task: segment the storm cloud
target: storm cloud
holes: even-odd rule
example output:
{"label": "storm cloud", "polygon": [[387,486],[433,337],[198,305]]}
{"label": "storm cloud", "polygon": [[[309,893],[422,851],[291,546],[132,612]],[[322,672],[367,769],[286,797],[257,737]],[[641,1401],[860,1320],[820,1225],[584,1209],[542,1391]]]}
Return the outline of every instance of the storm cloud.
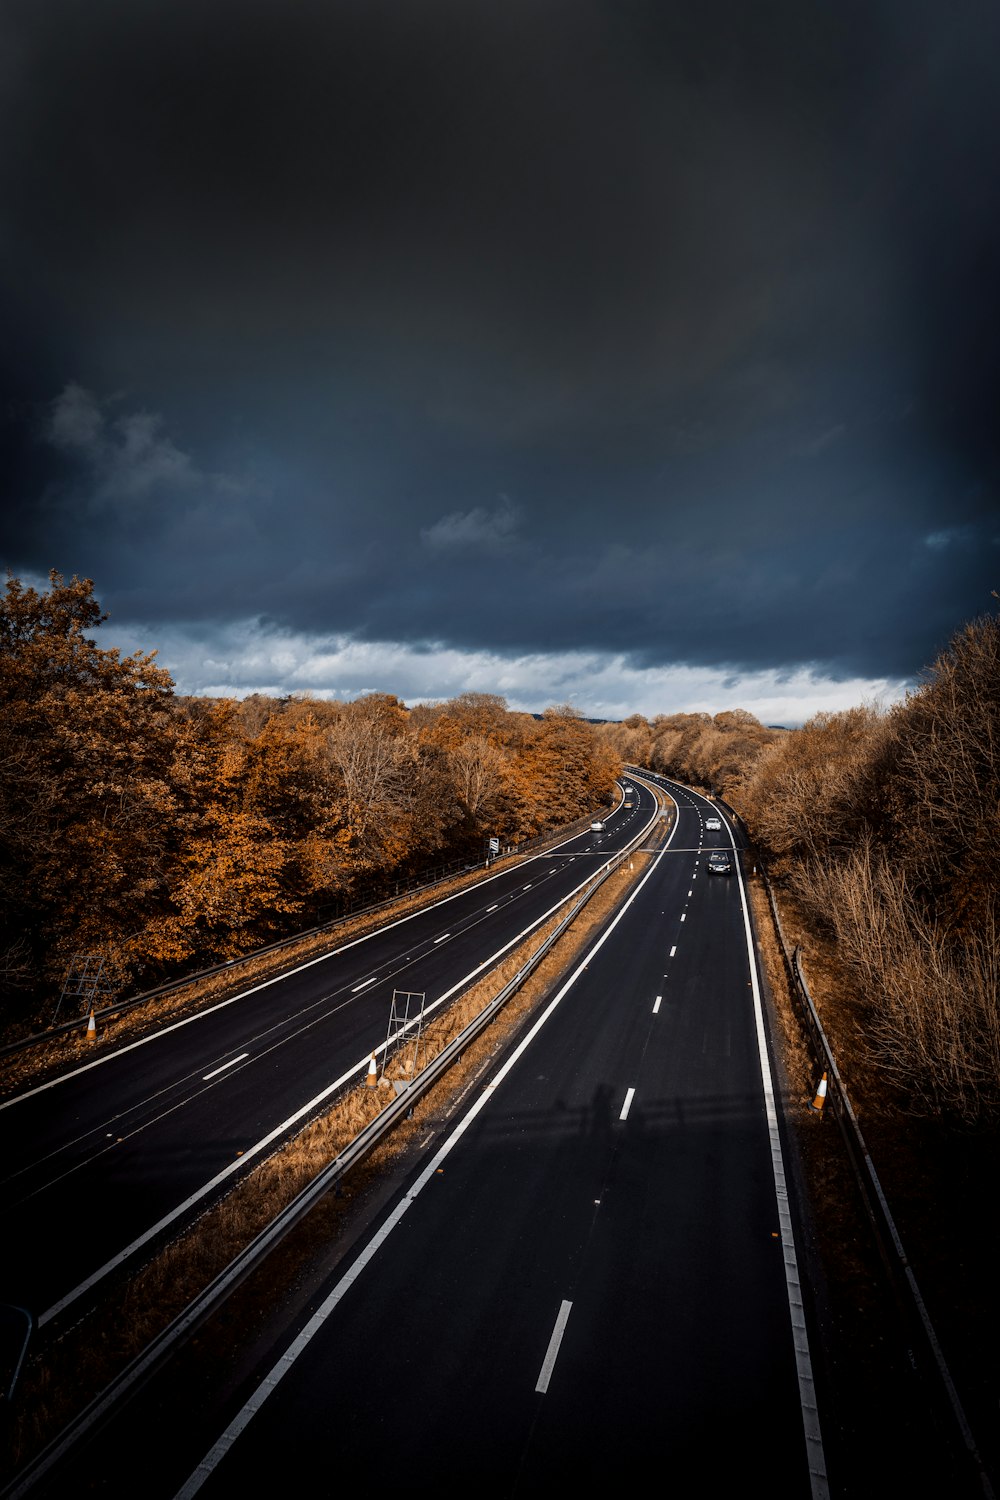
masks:
{"label": "storm cloud", "polygon": [[120,639],[156,644],[185,691],[276,690],[348,691],[344,652],[364,651],[363,686],[425,697],[494,685],[530,708],[572,696],[585,708],[628,705],[609,677],[630,683],[645,711],[711,701],[772,703],[761,684],[809,680],[800,702],[840,704],[846,689],[898,693],[998,587],[998,12],[985,2],[948,9],[919,0],[829,4],[515,3],[222,1],[142,4],[53,0],[0,8],[0,189],[2,193],[4,564],[23,577],[57,570],[91,576]]}

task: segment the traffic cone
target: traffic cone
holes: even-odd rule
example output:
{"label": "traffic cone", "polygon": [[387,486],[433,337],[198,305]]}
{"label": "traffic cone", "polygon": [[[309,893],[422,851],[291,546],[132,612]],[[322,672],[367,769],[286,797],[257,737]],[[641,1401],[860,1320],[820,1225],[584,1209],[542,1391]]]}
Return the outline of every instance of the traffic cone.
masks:
{"label": "traffic cone", "polygon": [[367,1087],[373,1088],[377,1086],[378,1080],[375,1053],[372,1052],[366,1080]]}
{"label": "traffic cone", "polygon": [[97,1031],[94,1010],[91,1006],[86,1033],[86,1038],[88,1042],[96,1042],[97,1038]]}
{"label": "traffic cone", "polygon": [[810,1107],[818,1113],[822,1112],[825,1102],[827,1094],[827,1074],[825,1070],[817,1087],[816,1093]]}

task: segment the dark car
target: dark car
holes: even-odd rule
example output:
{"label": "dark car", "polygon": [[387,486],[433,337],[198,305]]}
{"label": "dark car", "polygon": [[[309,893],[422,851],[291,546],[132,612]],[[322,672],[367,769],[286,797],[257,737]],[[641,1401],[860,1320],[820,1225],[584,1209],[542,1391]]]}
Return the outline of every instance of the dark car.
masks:
{"label": "dark car", "polygon": [[709,854],[707,861],[707,874],[712,875],[731,875],[733,867],[729,853],[723,850],[717,850]]}

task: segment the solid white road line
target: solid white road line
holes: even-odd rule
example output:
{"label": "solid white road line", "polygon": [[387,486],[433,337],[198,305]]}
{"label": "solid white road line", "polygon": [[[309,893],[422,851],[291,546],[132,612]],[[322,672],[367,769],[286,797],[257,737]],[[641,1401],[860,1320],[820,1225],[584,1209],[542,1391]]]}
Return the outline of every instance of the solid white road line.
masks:
{"label": "solid white road line", "polygon": [[771,1161],[777,1205],[793,1343],[811,1487],[812,1500],[827,1500],[829,1493],[824,1452],[792,1222],[779,1133],[777,1107],[768,1051],[756,955],[743,876],[737,863],[737,870],[752,993],[754,1017],[771,1154]]}
{"label": "solid white road line", "polygon": [[636,1091],[634,1087],[630,1087],[627,1091],[619,1118],[622,1121],[626,1120]]}
{"label": "solid white road line", "polygon": [[545,1393],[548,1387],[573,1303],[564,1299],[561,1304],[535,1388],[536,1393]]}
{"label": "solid white road line", "polygon": [[203,1075],[202,1081],[208,1081],[229,1069],[239,1062],[250,1056],[250,1052],[245,1052],[230,1060],[206,1075]]}

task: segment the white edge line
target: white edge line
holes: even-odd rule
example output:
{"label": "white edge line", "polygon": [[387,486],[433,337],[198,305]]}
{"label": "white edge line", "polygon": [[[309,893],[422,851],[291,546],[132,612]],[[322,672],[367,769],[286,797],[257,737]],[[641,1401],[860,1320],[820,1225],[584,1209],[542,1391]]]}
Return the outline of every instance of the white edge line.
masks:
{"label": "white edge line", "polygon": [[231,1068],[251,1055],[248,1051],[232,1059],[207,1074],[202,1076],[202,1081],[208,1081]]}
{"label": "white edge line", "polygon": [[297,1337],[275,1364],[177,1494],[174,1500],[190,1500],[208,1479],[254,1416],[281,1381],[400,1222],[407,1211],[490,1099],[498,1086],[512,1069],[618,925],[646,883],[651,878],[674,836],[678,819],[670,836],[648,870],[599,939],[583,956],[577,967],[556,994],[488,1086],[484,1089],[373,1238],[340,1279]]}
{"label": "white edge line", "polygon": [[562,1300],[560,1307],[535,1387],[535,1392],[543,1394],[547,1391],[572,1306],[572,1301]]}
{"label": "white edge line", "polygon": [[[357,1074],[368,1069],[371,1057],[369,1053],[260,1140],[247,1148],[225,1168],[61,1298],[37,1318],[37,1327],[43,1327],[73,1302],[205,1197],[269,1146],[286,1131]],[[588,875],[575,889],[564,896],[532,924],[513,937],[490,957],[483,961],[423,1010],[424,1017],[448,1000],[485,967],[493,966],[510,949],[536,930],[591,880]],[[404,1025],[376,1049],[376,1053],[383,1052],[408,1029]],[[623,914],[659,861],[655,861],[622,910]]]}
{"label": "white edge line", "polygon": [[828,1500],[829,1488],[803,1301],[782,1154],[774,1089],[769,1059],[756,954],[742,869],[735,856],[736,846],[729,820],[722,819],[733,849],[742,909],[755,1023],[783,1257],[786,1285],[812,1500]]}

